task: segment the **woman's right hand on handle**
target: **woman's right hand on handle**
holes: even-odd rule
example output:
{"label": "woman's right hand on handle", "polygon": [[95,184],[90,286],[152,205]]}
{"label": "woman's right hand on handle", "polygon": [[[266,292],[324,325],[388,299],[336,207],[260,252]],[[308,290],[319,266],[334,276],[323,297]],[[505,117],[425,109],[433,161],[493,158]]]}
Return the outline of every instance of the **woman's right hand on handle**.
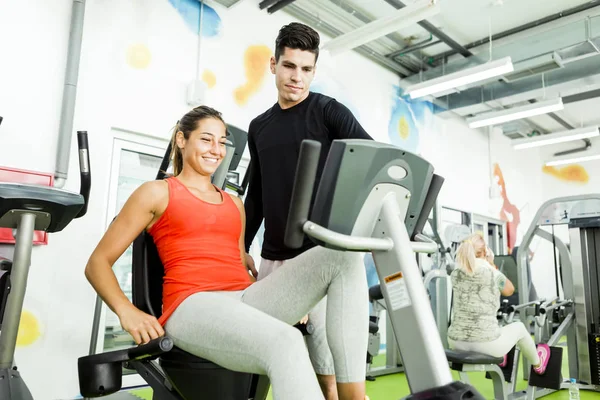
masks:
{"label": "woman's right hand on handle", "polygon": [[119,317],[121,325],[133,338],[137,345],[147,343],[151,340],[165,335],[165,333],[162,327],[154,316],[147,314],[132,306],[119,314]]}

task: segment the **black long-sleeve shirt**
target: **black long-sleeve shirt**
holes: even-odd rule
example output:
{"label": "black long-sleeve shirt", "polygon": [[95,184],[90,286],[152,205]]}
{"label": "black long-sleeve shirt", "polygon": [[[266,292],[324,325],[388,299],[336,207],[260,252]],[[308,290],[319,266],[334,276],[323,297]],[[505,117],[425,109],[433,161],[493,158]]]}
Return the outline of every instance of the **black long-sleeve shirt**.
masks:
{"label": "black long-sleeve shirt", "polygon": [[299,249],[288,248],[284,243],[284,235],[293,187],[301,142],[307,138],[321,142],[321,152],[315,185],[315,190],[318,186],[326,159],[332,140],[352,138],[372,139],[362,127],[347,107],[330,97],[317,93],[310,92],[308,97],[300,103],[288,109],[282,109],[278,103],[250,123],[248,134],[248,145],[251,158],[250,165],[250,180],[245,204],[246,220],[245,243],[247,252],[264,218],[265,222],[265,230],[261,256],[270,260],[284,260],[293,258],[316,245],[306,237],[303,244]]}

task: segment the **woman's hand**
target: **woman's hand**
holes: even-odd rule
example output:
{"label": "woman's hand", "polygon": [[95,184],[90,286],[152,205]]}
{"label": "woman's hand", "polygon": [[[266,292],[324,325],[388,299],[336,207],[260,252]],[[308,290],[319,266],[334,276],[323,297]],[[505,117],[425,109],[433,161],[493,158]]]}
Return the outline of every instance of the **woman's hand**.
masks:
{"label": "woman's hand", "polygon": [[485,258],[487,262],[493,265],[494,263],[494,254],[490,248],[488,247],[486,247],[486,251]]}
{"label": "woman's hand", "polygon": [[143,344],[147,343],[151,340],[165,335],[165,333],[162,327],[154,316],[145,313],[133,306],[126,309],[118,315],[120,320],[121,325],[133,338],[136,344]]}

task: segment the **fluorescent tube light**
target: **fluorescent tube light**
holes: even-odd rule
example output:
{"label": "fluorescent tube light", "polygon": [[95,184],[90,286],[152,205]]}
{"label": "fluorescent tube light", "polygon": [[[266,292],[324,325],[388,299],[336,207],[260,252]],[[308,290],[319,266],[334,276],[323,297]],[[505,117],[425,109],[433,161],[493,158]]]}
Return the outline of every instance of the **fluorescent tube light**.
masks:
{"label": "fluorescent tube light", "polygon": [[595,154],[591,154],[576,156],[565,157],[559,158],[554,159],[545,163],[546,166],[555,166],[571,164],[582,162],[592,161],[596,160],[600,160],[600,154],[596,153]]}
{"label": "fluorescent tube light", "polygon": [[349,32],[334,38],[328,41],[321,46],[321,50],[327,50],[333,55],[358,47],[364,44],[391,33],[413,25],[423,20],[438,14],[440,10],[439,4],[432,4],[431,0],[426,0],[404,7],[393,12],[388,16],[373,21]]}
{"label": "fluorescent tube light", "polygon": [[494,77],[509,73],[514,70],[511,57],[506,57],[470,68],[452,73],[433,79],[409,86],[406,91],[413,99],[446,91],[455,88],[482,81]]}
{"label": "fluorescent tube light", "polygon": [[467,122],[470,128],[476,128],[493,125],[501,124],[507,122],[549,113],[562,110],[564,107],[561,97],[556,99],[538,102],[519,107],[515,107],[503,110],[484,113],[467,119]]}
{"label": "fluorescent tube light", "polygon": [[578,140],[599,136],[600,136],[600,131],[598,130],[598,126],[592,126],[590,127],[580,128],[566,131],[527,138],[519,139],[513,141],[513,148],[517,150],[532,148]]}

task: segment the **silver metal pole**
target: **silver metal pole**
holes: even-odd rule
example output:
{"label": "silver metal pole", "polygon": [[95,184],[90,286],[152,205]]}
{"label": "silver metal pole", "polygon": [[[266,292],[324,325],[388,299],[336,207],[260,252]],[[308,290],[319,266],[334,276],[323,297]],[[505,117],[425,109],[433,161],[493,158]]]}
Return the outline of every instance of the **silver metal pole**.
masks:
{"label": "silver metal pole", "polygon": [[[394,245],[391,250],[372,251],[386,302],[387,309],[402,358],[411,392],[415,393],[450,384],[453,380],[443,346],[424,285],[419,271],[406,227],[399,218],[401,213],[395,193],[391,192],[383,200],[380,215],[373,231],[373,236],[377,238],[392,238]],[[412,327],[408,331],[405,327]]]}
{"label": "silver metal pole", "polygon": [[0,336],[0,369],[12,367],[17,337],[27,283],[28,275],[31,262],[31,256],[36,215],[32,213],[25,213],[21,215],[16,231],[16,241],[12,268],[11,273],[11,291],[9,295],[5,311],[2,330]]}

